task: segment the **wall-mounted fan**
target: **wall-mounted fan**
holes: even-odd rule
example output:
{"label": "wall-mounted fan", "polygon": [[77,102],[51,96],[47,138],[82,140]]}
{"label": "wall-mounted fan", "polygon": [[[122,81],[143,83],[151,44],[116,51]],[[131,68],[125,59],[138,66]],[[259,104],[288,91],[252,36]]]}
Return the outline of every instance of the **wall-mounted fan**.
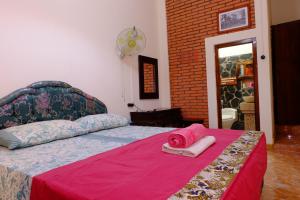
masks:
{"label": "wall-mounted fan", "polygon": [[131,28],[128,28],[124,30],[119,34],[116,42],[120,55],[121,58],[124,58],[126,56],[130,56],[135,55],[141,52],[145,48],[146,44],[146,38],[144,33],[140,30],[135,27]]}

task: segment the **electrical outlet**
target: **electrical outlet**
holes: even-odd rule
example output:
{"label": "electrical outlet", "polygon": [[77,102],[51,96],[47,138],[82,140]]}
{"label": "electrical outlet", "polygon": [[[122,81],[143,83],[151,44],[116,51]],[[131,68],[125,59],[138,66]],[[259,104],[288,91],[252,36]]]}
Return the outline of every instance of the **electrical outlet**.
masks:
{"label": "electrical outlet", "polygon": [[130,107],[134,107],[134,103],[128,103],[127,106]]}

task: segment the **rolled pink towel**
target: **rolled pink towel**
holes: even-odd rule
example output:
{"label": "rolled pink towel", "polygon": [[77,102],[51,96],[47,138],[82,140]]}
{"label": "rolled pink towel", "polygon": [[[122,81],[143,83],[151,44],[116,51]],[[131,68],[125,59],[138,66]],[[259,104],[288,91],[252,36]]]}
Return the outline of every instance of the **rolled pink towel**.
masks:
{"label": "rolled pink towel", "polygon": [[168,138],[168,142],[171,147],[176,148],[186,148],[190,146],[206,135],[203,130],[207,129],[201,124],[194,124],[190,126],[189,127],[177,130],[170,134]]}
{"label": "rolled pink towel", "polygon": [[168,143],[163,144],[162,149],[163,152],[165,152],[173,154],[187,156],[192,157],[196,157],[207,149],[216,142],[216,138],[213,136],[204,136],[206,137],[202,138],[195,143],[189,147],[185,148],[175,148],[171,147]]}

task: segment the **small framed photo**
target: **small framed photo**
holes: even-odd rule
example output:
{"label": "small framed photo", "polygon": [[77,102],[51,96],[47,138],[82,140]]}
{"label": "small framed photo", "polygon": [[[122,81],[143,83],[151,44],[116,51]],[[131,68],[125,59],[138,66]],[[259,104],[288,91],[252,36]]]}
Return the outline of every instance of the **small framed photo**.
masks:
{"label": "small framed photo", "polygon": [[245,6],[243,7],[228,11],[219,13],[219,31],[222,32],[223,32],[235,29],[241,29],[246,28],[250,26],[249,15],[249,6]]}

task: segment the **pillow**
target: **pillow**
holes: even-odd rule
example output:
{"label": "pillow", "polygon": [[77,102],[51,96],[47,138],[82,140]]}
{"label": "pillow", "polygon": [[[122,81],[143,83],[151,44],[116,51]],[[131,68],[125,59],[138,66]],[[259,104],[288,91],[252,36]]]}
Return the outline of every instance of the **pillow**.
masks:
{"label": "pillow", "polygon": [[12,127],[6,129],[0,130],[0,145],[12,149],[27,147],[62,139],[73,137],[79,135],[86,133],[77,123],[67,120],[52,120],[50,121],[37,122],[23,125]]}
{"label": "pillow", "polygon": [[113,114],[99,114],[95,115],[90,115],[77,119],[75,122],[79,123],[80,125],[85,131],[90,132],[94,132],[106,129],[114,128],[118,127],[125,126],[129,125],[129,120],[125,117],[119,115]]}

